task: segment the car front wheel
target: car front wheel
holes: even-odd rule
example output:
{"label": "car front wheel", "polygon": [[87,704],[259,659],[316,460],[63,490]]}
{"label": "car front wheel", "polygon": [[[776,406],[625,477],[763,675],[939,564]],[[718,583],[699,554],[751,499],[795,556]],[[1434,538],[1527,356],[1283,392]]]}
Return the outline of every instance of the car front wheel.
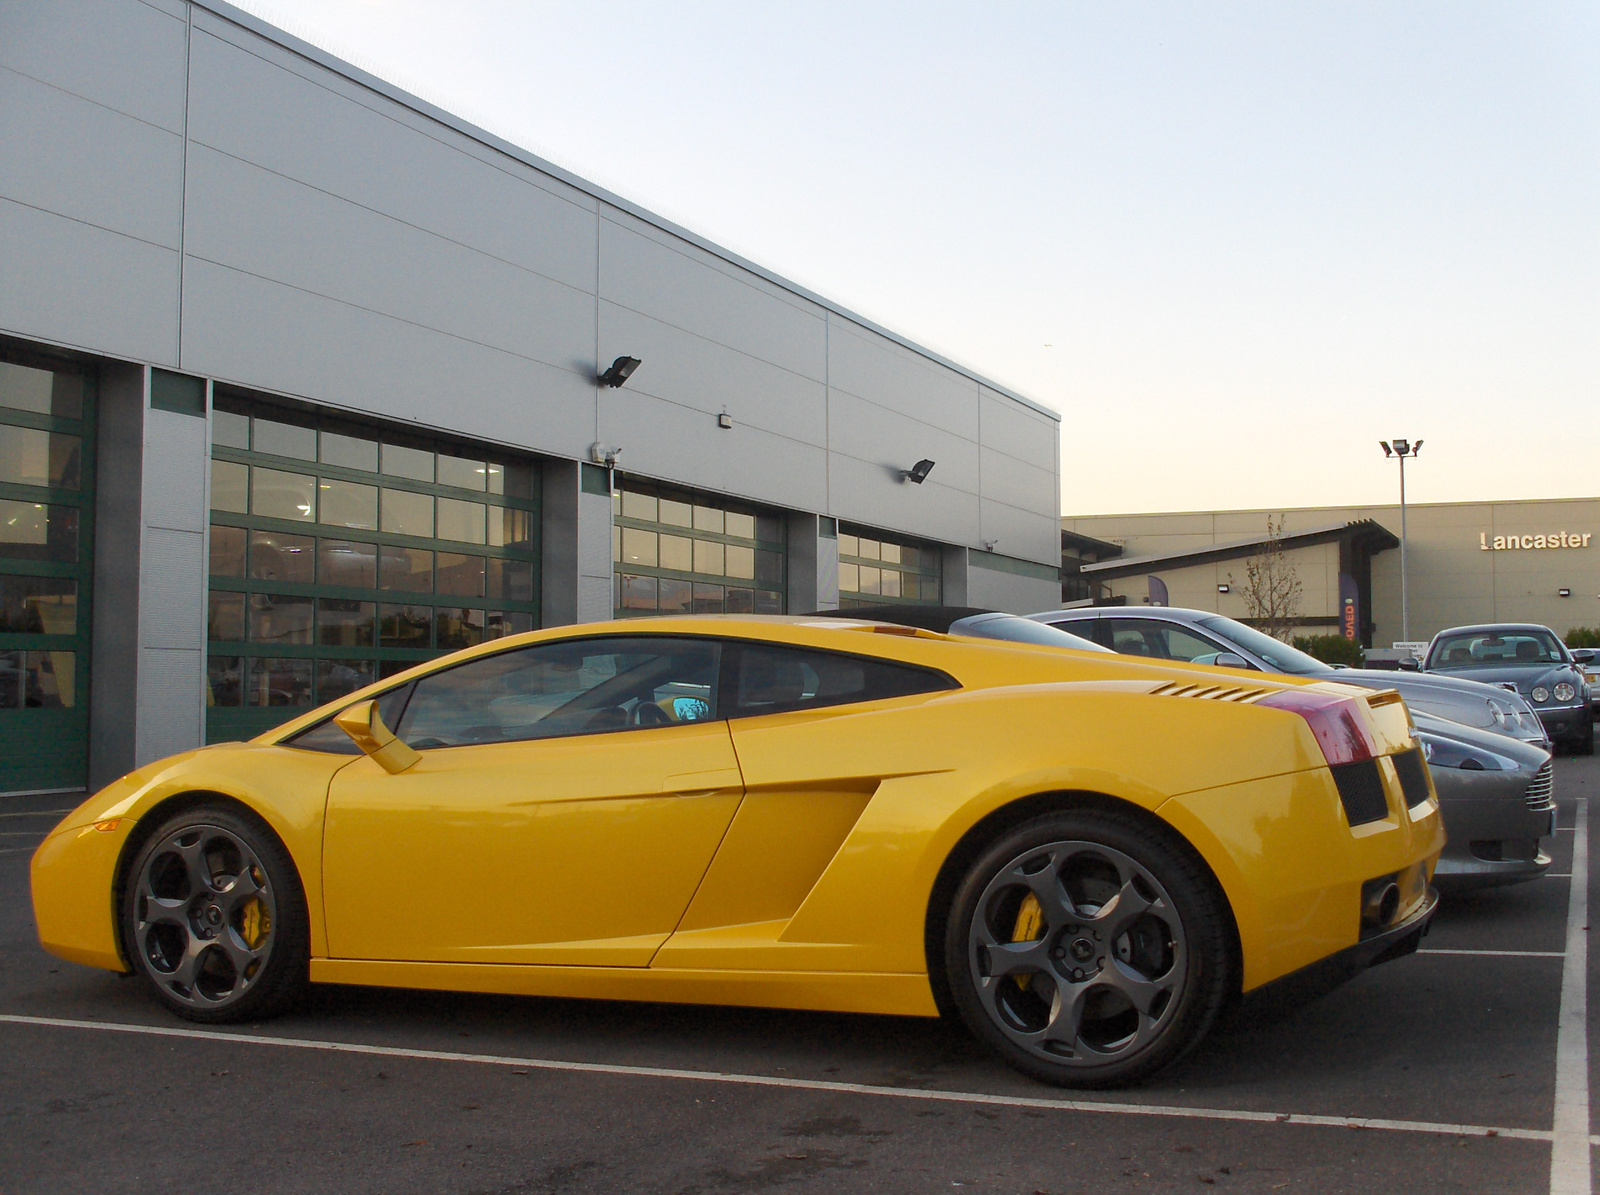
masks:
{"label": "car front wheel", "polygon": [[974,862],[955,894],[946,936],[945,960],[952,996],[969,1028],[1017,1069],[1052,1085],[1089,1088],[1133,1084],[1174,1061],[1202,1038],[1231,994],[1233,938],[1226,901],[1194,852],[1143,817],[1118,810],[1086,808],[1042,816],[1004,833]]}

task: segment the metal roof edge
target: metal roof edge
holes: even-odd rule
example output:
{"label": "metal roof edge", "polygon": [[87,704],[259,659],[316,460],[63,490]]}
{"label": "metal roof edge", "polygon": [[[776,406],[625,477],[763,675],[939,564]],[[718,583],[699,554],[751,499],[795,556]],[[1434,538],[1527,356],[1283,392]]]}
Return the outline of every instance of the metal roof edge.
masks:
{"label": "metal roof edge", "polygon": [[223,0],[187,0],[192,4],[412,110],[453,130],[687,242],[897,344],[972,381],[1060,423],[1062,414],[900,335],[653,212],[434,105]]}
{"label": "metal roof edge", "polygon": [[[1125,557],[1084,565],[1080,571],[1083,575],[1099,575],[1122,571],[1132,574],[1149,567],[1185,561],[1204,563],[1244,556],[1268,541],[1265,535],[1178,551],[1136,557]],[[1280,536],[1280,542],[1288,549],[1313,546],[1317,543],[1333,541],[1348,535],[1368,535],[1378,532],[1394,542],[1379,550],[1386,550],[1399,545],[1399,539],[1373,519],[1360,519]]]}

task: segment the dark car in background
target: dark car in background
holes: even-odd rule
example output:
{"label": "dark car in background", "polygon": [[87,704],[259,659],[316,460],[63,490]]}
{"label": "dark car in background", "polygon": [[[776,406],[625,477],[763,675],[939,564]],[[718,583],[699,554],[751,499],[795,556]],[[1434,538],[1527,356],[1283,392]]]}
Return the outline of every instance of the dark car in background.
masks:
{"label": "dark car in background", "polygon": [[1457,627],[1442,631],[1433,637],[1422,663],[1424,674],[1469,679],[1502,687],[1527,699],[1536,711],[1552,741],[1579,754],[1593,754],[1594,721],[1589,684],[1583,668],[1551,629],[1537,624],[1500,623]]}

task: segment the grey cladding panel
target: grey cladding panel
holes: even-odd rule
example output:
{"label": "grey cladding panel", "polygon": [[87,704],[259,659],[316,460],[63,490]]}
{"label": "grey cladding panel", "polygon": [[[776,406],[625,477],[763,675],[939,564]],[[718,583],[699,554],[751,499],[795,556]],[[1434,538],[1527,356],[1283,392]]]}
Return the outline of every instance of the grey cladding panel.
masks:
{"label": "grey cladding panel", "polygon": [[966,581],[967,585],[966,604],[1018,614],[1029,614],[1059,607],[1061,598],[1060,582],[1056,580],[1023,576],[1008,572],[992,571],[969,561]]}
{"label": "grey cladding panel", "polygon": [[978,543],[979,523],[979,500],[976,495],[945,487],[931,479],[920,486],[900,481],[884,467],[831,453],[829,463],[830,512],[842,520],[888,531],[897,531],[943,543],[968,545]]}
{"label": "grey cladding panel", "polygon": [[985,498],[1033,511],[1048,511],[1058,503],[1056,478],[1053,471],[1032,465],[985,447],[981,454],[983,486],[982,493]]}
{"label": "grey cladding panel", "polygon": [[1023,509],[984,499],[981,505],[981,540],[996,542],[996,551],[1005,555],[1058,567],[1060,563],[1060,524],[1058,519],[1035,508]]}
{"label": "grey cladding panel", "polygon": [[981,436],[985,447],[1039,467],[1054,472],[1060,427],[1057,422],[995,392],[985,389],[980,394]]}
{"label": "grey cladding panel", "polygon": [[[489,151],[368,91],[353,99],[356,85],[301,62],[290,70],[283,51],[230,28],[253,45],[254,54],[201,30],[198,12],[192,63],[190,135],[193,140],[567,284],[592,291],[595,275],[595,219],[592,202],[512,159],[494,154],[494,165],[478,155]],[[302,76],[299,69],[320,76],[320,83]]]}
{"label": "grey cladding panel", "polygon": [[143,507],[145,524],[149,527],[200,533],[204,531],[208,514],[205,487],[206,453],[206,420],[191,416],[155,409],[146,411],[144,435]]}
{"label": "grey cladding panel", "polygon": [[585,456],[593,439],[594,387],[576,374],[215,265],[189,259],[185,287],[185,370],[231,381],[529,449],[573,457]]}
{"label": "grey cladding panel", "polygon": [[189,158],[186,253],[346,303],[568,369],[591,369],[594,340],[594,298],[588,293],[207,148],[194,145]]}
{"label": "grey cladding panel", "polygon": [[204,652],[200,650],[180,650],[145,648],[139,654],[137,691],[138,721],[136,736],[136,765],[140,766],[200,746],[203,741]]}
{"label": "grey cladding panel", "polygon": [[0,8],[0,65],[175,133],[183,132],[186,23],[137,0],[7,0]]}
{"label": "grey cladding panel", "polygon": [[608,212],[600,223],[600,291],[603,298],[817,381],[826,378],[825,324],[821,312],[753,275],[735,276],[734,268],[685,242],[670,240],[664,233],[618,222],[623,217]]}
{"label": "grey cladding panel", "polygon": [[140,615],[140,643],[143,648],[202,648],[206,639],[206,577],[203,534],[146,527],[141,558]]}
{"label": "grey cladding panel", "polygon": [[124,357],[168,365],[175,365],[177,353],[178,253],[0,198],[0,329]]}
{"label": "grey cladding panel", "polygon": [[941,428],[970,441],[977,441],[979,432],[976,383],[838,316],[830,316],[829,347],[829,386]]}
{"label": "grey cladding panel", "polygon": [[826,393],[822,383],[683,330],[678,327],[607,302],[600,303],[600,361],[607,364],[621,354],[637,357],[644,363],[628,381],[626,389],[653,395],[701,412],[708,425],[725,408],[738,424],[753,426],[818,447],[826,446]]}
{"label": "grey cladding panel", "polygon": [[172,248],[178,247],[181,218],[183,151],[181,136],[17,74],[0,71],[0,195],[49,211]]}
{"label": "grey cladding panel", "polygon": [[872,458],[867,462],[881,467],[888,474],[906,470],[925,457],[936,462],[930,480],[975,495],[979,493],[979,448],[974,442],[917,419],[871,403],[836,390],[830,395],[830,442],[835,453]]}

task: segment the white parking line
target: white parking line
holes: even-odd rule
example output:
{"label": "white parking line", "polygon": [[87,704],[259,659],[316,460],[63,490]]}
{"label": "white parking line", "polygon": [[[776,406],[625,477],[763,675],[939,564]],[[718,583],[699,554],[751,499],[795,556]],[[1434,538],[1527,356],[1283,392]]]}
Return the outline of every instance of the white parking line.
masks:
{"label": "white parking line", "polygon": [[37,848],[34,846],[27,846],[25,847],[18,847],[0,848],[0,855],[4,855],[22,853],[31,853]]}
{"label": "white parking line", "polygon": [[1478,950],[1435,948],[1421,948],[1414,953],[1426,955],[1538,958],[1565,958],[1565,952],[1557,951]]}
{"label": "white parking line", "polygon": [[565,1061],[440,1051],[170,1027],[0,1014],[0,1023],[287,1048],[335,1053],[485,1065],[509,1068],[837,1093],[907,1100],[1101,1114],[1311,1126],[1550,1142],[1553,1134],[1545,1130],[1390,1119],[1143,1104],[1000,1095],[950,1090],[908,1088],[763,1075]]}
{"label": "white parking line", "polygon": [[1550,1186],[1551,1195],[1591,1195],[1591,1175],[1587,1024],[1587,946],[1588,918],[1587,837],[1588,805],[1585,800],[1577,806],[1566,942],[1558,1027],[1553,1135]]}
{"label": "white parking line", "polygon": [[61,809],[57,810],[48,810],[25,812],[0,812],[0,818],[34,818],[48,816],[62,816],[72,811],[69,809]]}

